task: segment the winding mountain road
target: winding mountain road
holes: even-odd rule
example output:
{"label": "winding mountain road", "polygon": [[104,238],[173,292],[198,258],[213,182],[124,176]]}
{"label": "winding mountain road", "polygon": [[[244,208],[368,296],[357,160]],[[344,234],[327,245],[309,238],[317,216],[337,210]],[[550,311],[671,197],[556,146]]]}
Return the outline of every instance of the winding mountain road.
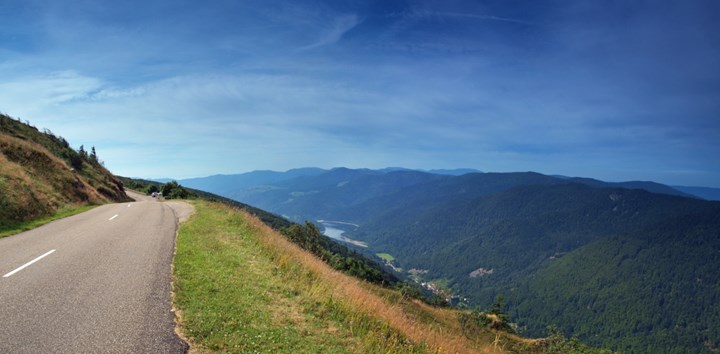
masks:
{"label": "winding mountain road", "polygon": [[179,202],[157,202],[150,198],[129,192],[136,202],[100,206],[87,212],[50,223],[37,229],[0,240],[0,353],[182,353],[187,351],[187,344],[176,335],[171,300],[171,265],[178,220],[192,214],[192,205]]}

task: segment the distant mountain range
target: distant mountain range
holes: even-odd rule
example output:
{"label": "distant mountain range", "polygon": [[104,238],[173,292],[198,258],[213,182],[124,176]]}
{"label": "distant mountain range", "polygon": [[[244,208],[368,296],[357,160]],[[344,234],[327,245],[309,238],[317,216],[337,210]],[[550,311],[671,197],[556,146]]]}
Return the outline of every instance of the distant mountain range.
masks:
{"label": "distant mountain range", "polygon": [[[265,170],[261,170],[237,174],[224,174],[177,180],[183,185],[223,195],[235,194],[239,197],[256,192],[264,186],[274,183],[305,176],[315,176],[329,172],[333,170],[310,167],[293,169],[284,172]],[[577,182],[593,186],[612,186],[631,189],[643,189],[651,192],[674,195],[693,196],[702,199],[720,201],[720,188],[684,186],[670,186],[658,183],[646,181],[612,182],[606,182],[589,178],[552,175],[551,177]],[[385,174],[390,172],[407,171],[425,172],[432,174],[451,176],[459,176],[471,173],[483,173],[478,170],[469,168],[420,170],[397,167],[389,167],[377,170],[363,169],[354,170],[374,174]],[[172,181],[172,178],[157,178],[151,180],[163,183]]]}
{"label": "distant mountain range", "polygon": [[284,172],[260,171],[234,176],[219,176],[179,181],[187,186],[217,193],[296,220],[334,220],[360,225],[347,230],[345,236],[367,243],[368,248],[357,248],[369,255],[384,253],[393,256],[392,266],[406,276],[433,283],[434,287],[467,299],[469,305],[489,306],[496,294],[504,294],[511,306],[511,314],[527,335],[542,335],[549,324],[592,344],[627,352],[712,352],[720,348],[720,258],[720,203],[702,200],[695,189],[679,189],[652,182],[609,183],[587,178],[569,178],[531,173],[467,173],[447,171],[436,173],[396,168],[380,170],[338,168],[330,170],[310,168]]}
{"label": "distant mountain range", "polygon": [[701,187],[681,186],[671,186],[676,190],[692,195],[696,196],[705,200],[720,201],[720,188]]}

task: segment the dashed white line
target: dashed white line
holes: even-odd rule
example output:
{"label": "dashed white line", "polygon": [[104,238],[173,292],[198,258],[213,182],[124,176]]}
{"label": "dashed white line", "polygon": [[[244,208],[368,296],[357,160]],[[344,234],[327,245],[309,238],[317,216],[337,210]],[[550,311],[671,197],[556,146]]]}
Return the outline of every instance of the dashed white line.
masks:
{"label": "dashed white line", "polygon": [[110,221],[118,217],[120,215],[116,214],[114,216],[109,219],[109,221]]}
{"label": "dashed white line", "polygon": [[27,263],[16,269],[8,273],[3,276],[4,278],[9,277],[18,272],[38,261],[43,258],[57,250],[53,249]]}

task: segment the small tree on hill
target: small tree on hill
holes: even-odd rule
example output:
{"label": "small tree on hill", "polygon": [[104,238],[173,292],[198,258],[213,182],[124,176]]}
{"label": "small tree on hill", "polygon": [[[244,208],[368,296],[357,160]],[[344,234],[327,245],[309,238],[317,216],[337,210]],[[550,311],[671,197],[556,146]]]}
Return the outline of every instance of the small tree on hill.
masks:
{"label": "small tree on hill", "polygon": [[88,157],[88,155],[84,148],[84,145],[81,145],[79,148],[78,152],[81,158],[86,160]]}
{"label": "small tree on hill", "polygon": [[60,152],[61,156],[68,162],[73,169],[77,170],[81,170],[83,161],[78,152],[68,147],[69,148],[63,148]]}
{"label": "small tree on hill", "polygon": [[493,315],[497,318],[493,318],[491,325],[491,327],[498,330],[502,330],[510,333],[514,333],[514,330],[511,325],[509,321],[509,317],[506,311],[507,307],[507,304],[502,294],[498,294],[495,299],[488,313],[489,315]]}

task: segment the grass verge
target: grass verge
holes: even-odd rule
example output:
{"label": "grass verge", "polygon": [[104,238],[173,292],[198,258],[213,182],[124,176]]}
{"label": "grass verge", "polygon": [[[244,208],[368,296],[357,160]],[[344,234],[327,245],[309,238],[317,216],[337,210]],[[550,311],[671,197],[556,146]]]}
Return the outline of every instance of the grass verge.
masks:
{"label": "grass verge", "polygon": [[79,214],[92,209],[100,205],[85,205],[87,206],[71,207],[67,207],[59,210],[53,215],[26,222],[8,226],[0,229],[0,238],[6,237],[30,230],[41,226],[51,222],[57,220]]}
{"label": "grass verge", "polygon": [[504,352],[487,341],[479,343],[463,336],[456,321],[457,311],[433,308],[398,296],[397,292],[378,288],[333,270],[324,263],[298,247],[250,215],[219,204],[195,201],[196,213],[179,228],[174,266],[175,305],[178,310],[180,330],[197,352],[232,352],[369,353]]}

